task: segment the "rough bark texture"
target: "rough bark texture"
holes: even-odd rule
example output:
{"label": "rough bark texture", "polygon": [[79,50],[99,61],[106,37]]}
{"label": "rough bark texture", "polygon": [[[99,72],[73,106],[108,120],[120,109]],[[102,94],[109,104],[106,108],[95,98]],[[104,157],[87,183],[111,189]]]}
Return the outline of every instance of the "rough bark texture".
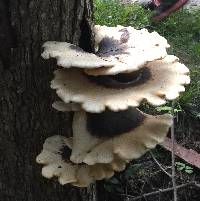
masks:
{"label": "rough bark texture", "polygon": [[70,129],[70,115],[65,115],[55,111],[50,107],[55,97],[55,93],[49,88],[49,83],[53,76],[53,70],[57,67],[50,62],[43,61],[40,56],[42,43],[48,40],[67,41],[76,44],[89,51],[91,50],[90,39],[90,35],[91,0],[10,0],[0,0],[0,102],[0,187],[0,200],[5,201],[63,201],[96,200],[95,187],[93,186],[89,189],[81,190],[67,186],[61,186],[55,181],[44,179],[41,175],[41,167],[35,163],[36,155],[40,152],[43,143],[46,138],[53,135],[58,134],[66,135]]}

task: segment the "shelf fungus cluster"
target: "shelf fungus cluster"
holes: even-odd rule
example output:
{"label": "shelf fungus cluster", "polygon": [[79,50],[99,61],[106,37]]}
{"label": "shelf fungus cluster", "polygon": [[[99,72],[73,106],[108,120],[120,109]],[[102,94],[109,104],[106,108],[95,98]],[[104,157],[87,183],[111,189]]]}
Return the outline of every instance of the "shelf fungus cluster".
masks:
{"label": "shelf fungus cluster", "polygon": [[168,114],[154,116],[144,113],[137,108],[144,100],[152,105],[157,106],[163,104],[168,100],[172,100],[178,97],[180,92],[185,90],[184,85],[190,82],[188,74],[189,70],[185,65],[181,64],[176,56],[168,55],[166,50],[169,46],[166,40],[156,32],[149,32],[145,29],[137,30],[131,27],[109,27],[96,25],[94,28],[95,40],[95,54],[85,52],[80,48],[72,44],[64,42],[47,42],[43,45],[45,51],[41,54],[44,59],[55,58],[59,66],[64,67],[55,71],[55,76],[51,83],[51,88],[55,90],[61,101],[57,101],[53,103],[53,107],[59,111],[65,112],[70,111],[74,112],[72,127],[73,134],[72,138],[56,135],[49,138],[44,143],[42,152],[37,157],[37,162],[43,165],[42,171],[42,175],[47,178],[58,177],[58,181],[62,184],[70,183],[75,186],[85,187],[97,180],[113,177],[115,171],[121,171],[125,169],[127,163],[142,156],[147,151],[163,141],[172,123],[172,117]]}

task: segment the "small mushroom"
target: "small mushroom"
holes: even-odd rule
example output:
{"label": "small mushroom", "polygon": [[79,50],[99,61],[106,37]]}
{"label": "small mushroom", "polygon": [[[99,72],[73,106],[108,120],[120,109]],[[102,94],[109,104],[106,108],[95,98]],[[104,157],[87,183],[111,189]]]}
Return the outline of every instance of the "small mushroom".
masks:
{"label": "small mushroom", "polygon": [[[164,99],[172,100],[178,97],[180,92],[185,91],[184,85],[189,83],[191,78],[187,75],[189,71],[186,66],[178,62],[178,58],[172,55],[168,55],[163,59],[150,62],[143,68],[144,70],[139,73],[139,77],[136,76],[136,79],[129,83],[130,82],[123,84],[118,81],[116,82],[120,83],[119,88],[110,86],[98,81],[93,80],[84,74],[81,70],[77,69],[61,69],[55,71],[55,76],[51,83],[51,88],[55,89],[59,97],[66,103],[74,102],[81,104],[82,108],[87,111],[90,112],[98,113],[103,111],[107,108],[114,111],[125,110],[130,106],[135,107],[139,106],[140,102],[145,99],[151,104],[156,106],[164,104],[167,101]],[[137,71],[134,72],[138,75]],[[98,75],[97,79],[100,79]]]}
{"label": "small mushroom", "polygon": [[69,155],[67,154],[70,150],[73,145],[73,139],[69,138],[66,138],[62,136],[57,135],[47,138],[45,141],[42,152],[38,155],[36,159],[37,163],[43,164],[44,166],[42,169],[42,175],[47,178],[58,177],[59,183],[63,185],[69,183],[74,186],[83,187],[87,187],[96,180],[113,177],[114,171],[122,171],[125,167],[126,161],[121,160],[116,156],[112,162],[108,164],[96,164],[93,166],[89,166],[86,164],[76,164],[72,163],[69,159]]}
{"label": "small mushroom", "polygon": [[113,27],[102,26],[96,25],[94,29],[96,48],[97,50],[96,55],[102,58],[115,64],[115,65],[109,68],[87,69],[85,71],[87,74],[96,76],[99,75],[113,75],[124,72],[129,72],[133,71],[138,70],[144,66],[147,62],[163,58],[167,55],[166,48],[170,47],[166,39],[158,34],[157,32],[149,32],[145,29],[138,30],[131,27],[125,27],[121,26]]}
{"label": "small mushroom", "polygon": [[75,67],[80,68],[93,68],[106,67],[110,67],[115,65],[99,57],[94,54],[85,52],[79,47],[69,43],[65,42],[47,41],[49,42],[45,42],[43,46],[44,50],[41,56],[45,59],[56,58],[57,60],[57,65],[61,66],[65,68]]}

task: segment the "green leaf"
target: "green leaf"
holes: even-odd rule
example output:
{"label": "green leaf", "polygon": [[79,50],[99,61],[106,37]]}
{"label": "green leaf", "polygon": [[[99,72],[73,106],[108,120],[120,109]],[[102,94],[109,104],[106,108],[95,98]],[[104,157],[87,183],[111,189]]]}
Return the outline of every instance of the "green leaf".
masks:
{"label": "green leaf", "polygon": [[172,109],[172,107],[166,106],[162,106],[160,107],[156,107],[156,111],[160,112],[163,111],[171,111]]}
{"label": "green leaf", "polygon": [[193,168],[189,166],[186,166],[185,169],[189,170],[193,170]]}
{"label": "green leaf", "polygon": [[191,169],[185,169],[185,172],[189,174],[192,174],[193,172],[193,170]]}
{"label": "green leaf", "polygon": [[186,165],[184,164],[186,163],[179,162],[174,163],[176,164],[176,166],[184,167],[184,169]]}
{"label": "green leaf", "polygon": [[185,169],[185,167],[181,166],[180,166],[176,168],[178,169],[176,170],[181,171]]}

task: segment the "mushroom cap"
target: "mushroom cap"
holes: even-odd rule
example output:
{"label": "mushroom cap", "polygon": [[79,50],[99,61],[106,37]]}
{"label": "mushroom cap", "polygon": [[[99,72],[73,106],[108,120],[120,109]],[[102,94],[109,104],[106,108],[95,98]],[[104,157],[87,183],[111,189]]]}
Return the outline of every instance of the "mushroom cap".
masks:
{"label": "mushroom cap", "polygon": [[164,141],[165,136],[166,136],[170,126],[172,125],[172,116],[168,114],[163,115],[153,116],[145,114],[146,117],[141,125],[136,128],[132,131],[123,134],[106,140],[102,143],[94,147],[86,156],[83,162],[89,165],[93,165],[97,163],[110,163],[116,155],[123,161],[129,160],[136,159],[142,156],[146,152],[150,149],[155,148],[156,145]]}
{"label": "mushroom cap", "polygon": [[167,133],[169,128],[172,124],[172,116],[168,114],[155,116],[150,115],[143,113],[137,109],[145,117],[142,123],[132,130],[113,137],[107,137],[99,138],[92,135],[87,129],[87,117],[86,112],[83,111],[74,113],[73,126],[73,142],[72,151],[70,159],[73,163],[81,163],[83,162],[89,165],[93,165],[102,163],[107,164],[111,164],[111,169],[113,170],[120,171],[125,168],[126,161],[138,158],[148,150],[154,148],[158,144],[162,142]]}
{"label": "mushroom cap", "polygon": [[85,52],[79,47],[69,43],[65,42],[47,41],[49,42],[45,42],[43,46],[44,50],[41,56],[45,59],[56,58],[57,60],[57,65],[61,66],[65,68],[75,67],[80,68],[89,68],[110,67],[115,65],[99,57],[94,54]]}
{"label": "mushroom cap", "polygon": [[47,138],[43,146],[43,151],[36,157],[36,162],[45,165],[42,169],[42,175],[47,178],[58,177],[59,183],[63,185],[69,183],[71,183],[73,186],[86,187],[88,186],[96,180],[113,177],[114,171],[122,171],[125,167],[126,161],[121,160],[117,156],[110,164],[96,164],[93,166],[89,166],[86,164],[75,164],[70,161],[62,156],[66,150],[64,148],[68,147],[69,148],[73,146],[73,139],[62,136],[57,135]]}
{"label": "mushroom cap", "polygon": [[61,69],[55,71],[55,76],[51,83],[51,88],[55,89],[59,97],[66,103],[73,102],[81,104],[83,109],[89,112],[99,113],[103,111],[107,108],[114,111],[125,110],[130,106],[135,107],[139,106],[140,102],[145,99],[151,104],[156,106],[164,104],[167,101],[164,99],[172,100],[178,97],[180,92],[184,91],[185,89],[183,85],[189,83],[191,78],[187,75],[189,71],[186,66],[178,62],[178,58],[172,55],[168,55],[163,59],[150,62],[146,65],[146,67],[150,73],[149,79],[143,81],[143,82],[136,85],[121,89],[109,88],[95,83],[89,80],[85,74],[81,70],[75,69]]}
{"label": "mushroom cap", "polygon": [[42,169],[42,175],[47,178],[51,178],[55,176],[59,178],[58,179],[59,183],[63,185],[68,183],[75,182],[77,181],[76,174],[76,173],[78,166],[74,165],[70,162],[69,161],[65,161],[62,156],[63,148],[68,145],[66,145],[67,138],[57,135],[47,138],[45,141],[42,152],[37,156],[36,161],[37,163],[45,165]]}
{"label": "mushroom cap", "polygon": [[169,46],[166,39],[158,34],[157,32],[149,32],[145,29],[138,30],[131,27],[125,27],[121,26],[113,27],[101,26],[98,25],[94,26],[95,40],[97,50],[96,54],[102,58],[115,64],[115,65],[109,68],[104,68],[104,67],[96,69],[86,69],[85,72],[90,75],[113,75],[124,72],[129,72],[133,71],[138,70],[144,66],[147,62],[152,61],[156,59],[164,58],[167,54],[166,50]]}

